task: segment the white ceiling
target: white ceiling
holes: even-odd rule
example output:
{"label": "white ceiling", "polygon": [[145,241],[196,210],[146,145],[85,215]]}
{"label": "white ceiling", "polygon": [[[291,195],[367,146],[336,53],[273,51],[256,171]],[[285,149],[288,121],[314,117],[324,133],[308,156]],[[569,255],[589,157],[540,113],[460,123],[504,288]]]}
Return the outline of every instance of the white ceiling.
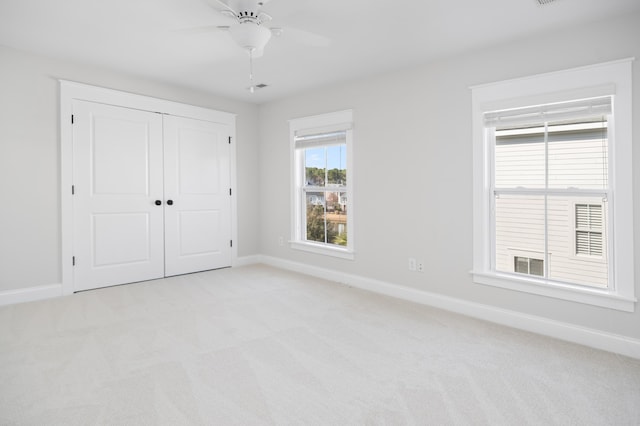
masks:
{"label": "white ceiling", "polygon": [[[268,43],[263,57],[254,61],[255,83],[267,83],[269,87],[252,94],[245,89],[248,85],[248,56],[226,33],[206,27],[229,24],[229,20],[215,11],[210,0],[0,0],[0,45],[48,56],[102,67],[240,100],[262,103],[315,87],[423,63],[435,58],[561,28],[640,11],[640,0],[561,0],[542,6],[534,0],[272,0],[262,9],[274,17],[269,26],[293,28]],[[299,42],[295,28],[327,37],[332,42],[323,48]]]}

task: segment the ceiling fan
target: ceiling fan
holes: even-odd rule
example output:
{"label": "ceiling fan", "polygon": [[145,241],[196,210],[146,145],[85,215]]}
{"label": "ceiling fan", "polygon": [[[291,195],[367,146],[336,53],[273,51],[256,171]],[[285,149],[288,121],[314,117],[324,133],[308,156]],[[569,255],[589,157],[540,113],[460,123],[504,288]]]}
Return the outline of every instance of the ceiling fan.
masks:
{"label": "ceiling fan", "polygon": [[266,85],[253,85],[253,59],[263,56],[265,47],[273,35],[279,36],[286,32],[302,43],[313,46],[327,46],[330,41],[326,37],[304,31],[291,28],[284,29],[280,27],[268,27],[264,24],[271,21],[272,17],[261,9],[271,0],[209,0],[210,4],[214,5],[214,9],[222,15],[233,20],[231,25],[217,26],[218,29],[227,31],[236,44],[248,52],[250,70],[249,75],[250,85],[247,89],[252,93],[257,89]]}
{"label": "ceiling fan", "polygon": [[230,26],[218,26],[219,29],[228,30],[231,37],[239,46],[246,50],[255,58],[262,56],[266,45],[270,39],[272,35],[281,35],[283,30],[280,28],[268,28],[262,24],[271,21],[272,17],[260,9],[270,0],[215,0],[222,8],[218,12],[237,21]]}

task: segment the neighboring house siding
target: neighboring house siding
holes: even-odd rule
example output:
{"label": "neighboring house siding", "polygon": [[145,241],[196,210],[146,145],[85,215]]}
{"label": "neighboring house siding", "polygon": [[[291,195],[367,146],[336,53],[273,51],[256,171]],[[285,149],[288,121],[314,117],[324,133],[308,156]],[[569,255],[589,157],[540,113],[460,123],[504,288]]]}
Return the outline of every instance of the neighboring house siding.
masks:
{"label": "neighboring house siding", "polygon": [[[496,202],[496,269],[499,271],[514,272],[514,256],[544,260],[544,197],[525,196],[501,196]],[[573,220],[574,203],[566,198],[550,197],[548,203],[549,238],[548,243],[549,256],[548,261],[549,277],[557,280],[603,287],[607,285],[608,273],[606,254],[601,257],[575,255],[575,230]],[[580,202],[585,201],[594,204],[602,202],[600,198],[585,199],[581,198]]]}
{"label": "neighboring house siding", "polygon": [[[601,230],[604,242],[606,227],[606,204],[601,197],[576,197],[551,195],[547,198],[548,226],[548,277],[558,280],[606,288],[608,281],[608,266],[606,260],[606,246],[602,251],[602,256],[576,255],[576,232],[575,213],[576,203],[602,205],[603,218]],[[545,242],[544,236],[545,210],[545,198],[541,195],[511,195],[502,194],[496,198],[495,208],[496,256],[495,262],[497,271],[514,272],[514,257],[523,257],[544,260]],[[607,184],[606,138],[578,140],[549,142],[549,188],[568,188],[579,184],[581,188],[605,188]],[[545,188],[544,165],[544,142],[511,138],[507,142],[497,143],[495,156],[496,166],[496,188]]]}

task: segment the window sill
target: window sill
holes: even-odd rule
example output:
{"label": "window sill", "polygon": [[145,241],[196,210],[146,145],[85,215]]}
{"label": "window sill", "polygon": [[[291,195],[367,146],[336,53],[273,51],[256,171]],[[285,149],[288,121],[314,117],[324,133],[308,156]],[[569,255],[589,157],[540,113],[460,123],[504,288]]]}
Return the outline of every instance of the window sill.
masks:
{"label": "window sill", "polygon": [[322,244],[317,244],[305,242],[296,241],[292,241],[290,244],[291,248],[298,250],[319,254],[329,256],[336,257],[349,260],[354,260],[354,252],[344,248],[339,248],[329,247]]}
{"label": "window sill", "polygon": [[554,283],[552,284],[545,280],[525,277],[518,277],[513,275],[497,273],[472,271],[473,281],[478,284],[487,285],[497,287],[565,300],[623,311],[628,312],[634,312],[637,299],[625,296],[607,291],[594,288],[588,288]]}

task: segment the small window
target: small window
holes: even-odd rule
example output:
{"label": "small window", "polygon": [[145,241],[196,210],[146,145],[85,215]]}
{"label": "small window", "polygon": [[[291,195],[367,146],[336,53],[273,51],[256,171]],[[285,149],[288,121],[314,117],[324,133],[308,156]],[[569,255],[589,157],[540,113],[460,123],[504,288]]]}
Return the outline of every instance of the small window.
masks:
{"label": "small window", "polygon": [[345,258],[353,259],[352,172],[352,137],[351,110],[341,112],[291,120],[290,129],[292,144],[292,174],[293,178],[292,193],[293,202],[292,221],[292,247],[298,249]]}
{"label": "small window", "polygon": [[514,256],[514,271],[518,273],[541,276],[544,274],[543,261],[542,259],[534,259],[526,257]]}
{"label": "small window", "polygon": [[305,237],[306,241],[343,246],[347,246],[347,232],[340,232],[340,224],[344,227],[347,221],[348,211],[346,204],[341,204],[339,200],[347,198],[344,196],[347,186],[347,173],[346,132],[314,135],[314,140],[321,139],[325,140],[326,145],[306,147],[304,142],[312,139],[301,138],[296,139],[305,175],[304,182],[300,189],[306,201],[304,209]]}
{"label": "small window", "polygon": [[575,251],[576,255],[584,255],[602,257],[603,253],[603,237],[602,233],[603,227],[603,216],[602,205],[598,204],[576,204],[575,208],[576,238]]}

